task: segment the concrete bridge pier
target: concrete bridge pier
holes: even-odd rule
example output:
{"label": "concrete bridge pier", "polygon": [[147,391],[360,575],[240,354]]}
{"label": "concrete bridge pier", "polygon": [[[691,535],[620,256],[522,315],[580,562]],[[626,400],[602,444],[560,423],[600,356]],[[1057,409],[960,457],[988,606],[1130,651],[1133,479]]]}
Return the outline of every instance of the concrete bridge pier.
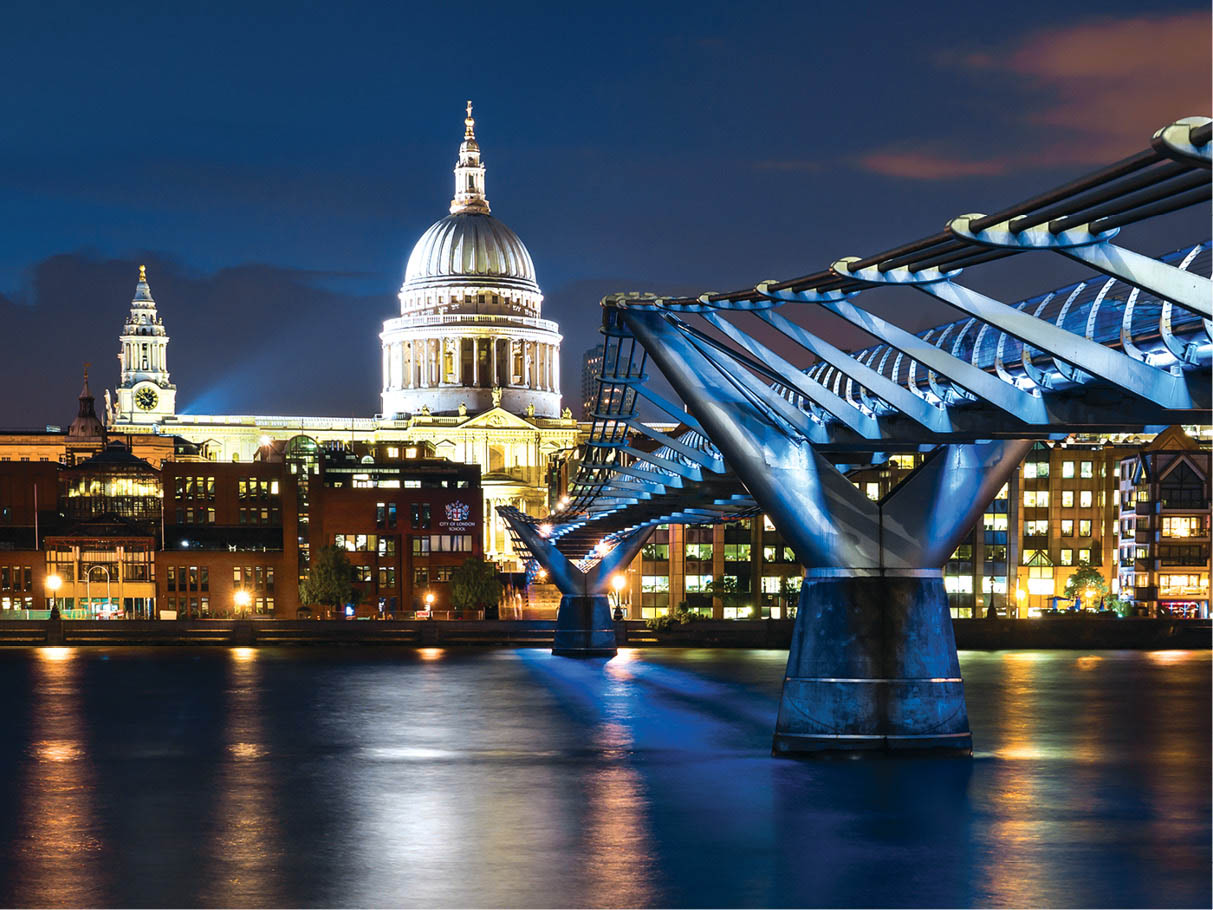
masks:
{"label": "concrete bridge pier", "polygon": [[808,571],[803,583],[773,742],[773,754],[849,751],[888,752],[915,750],[944,750],[971,755],[971,741],[964,692],[946,594],[940,570],[904,570],[875,574],[829,569]]}
{"label": "concrete bridge pier", "polygon": [[548,537],[523,514],[510,507],[499,507],[499,512],[545,570],[562,595],[558,611],[552,653],[559,656],[580,657],[611,657],[617,654],[616,630],[607,592],[613,573],[627,567],[641,549],[651,530],[647,525],[625,534],[587,571],[581,570],[557,548],[557,540]]}

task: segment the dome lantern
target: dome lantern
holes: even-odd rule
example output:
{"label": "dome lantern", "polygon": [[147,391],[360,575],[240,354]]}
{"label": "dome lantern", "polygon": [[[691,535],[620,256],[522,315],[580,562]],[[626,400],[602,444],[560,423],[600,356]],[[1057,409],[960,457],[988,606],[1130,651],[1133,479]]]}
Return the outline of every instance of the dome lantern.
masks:
{"label": "dome lantern", "polygon": [[488,214],[491,210],[485,194],[485,169],[481,161],[479,146],[475,139],[474,128],[475,121],[472,117],[472,102],[468,99],[466,108],[465,135],[460,147],[458,163],[454,171],[455,177],[455,195],[450,205],[450,214],[467,213]]}

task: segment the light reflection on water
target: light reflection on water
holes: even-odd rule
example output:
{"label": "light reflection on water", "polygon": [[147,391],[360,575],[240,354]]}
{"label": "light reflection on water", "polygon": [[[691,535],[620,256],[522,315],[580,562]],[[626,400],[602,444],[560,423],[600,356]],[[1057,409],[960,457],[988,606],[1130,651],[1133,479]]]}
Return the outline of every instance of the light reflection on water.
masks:
{"label": "light reflection on water", "polygon": [[1210,660],[1208,652],[1031,652],[962,654],[977,759],[807,762],[770,758],[770,739],[786,655],[774,651],[626,650],[613,660],[567,660],[539,650],[61,649],[0,651],[0,688],[14,700],[8,736],[1,738],[0,905],[463,906],[1209,905]]}

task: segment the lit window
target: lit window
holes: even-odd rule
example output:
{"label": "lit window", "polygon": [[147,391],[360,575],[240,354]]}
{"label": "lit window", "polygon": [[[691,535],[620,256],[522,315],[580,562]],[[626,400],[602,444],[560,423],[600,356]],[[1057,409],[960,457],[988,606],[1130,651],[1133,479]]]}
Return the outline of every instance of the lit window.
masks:
{"label": "lit window", "polygon": [[1093,506],[1093,491],[1087,490],[1080,491],[1079,502],[1080,507],[1089,508]]}
{"label": "lit window", "polygon": [[1062,464],[1062,472],[1061,476],[1064,478],[1073,478],[1075,475],[1075,463],[1072,461],[1064,461]]}
{"label": "lit window", "polygon": [[1072,507],[1074,504],[1074,491],[1061,491],[1061,507]]}

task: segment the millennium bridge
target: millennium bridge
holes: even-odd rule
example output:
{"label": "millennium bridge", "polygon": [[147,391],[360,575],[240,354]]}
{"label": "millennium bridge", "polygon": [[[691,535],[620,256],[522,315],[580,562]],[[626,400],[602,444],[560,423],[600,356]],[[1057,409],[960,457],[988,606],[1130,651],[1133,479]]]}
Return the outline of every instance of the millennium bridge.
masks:
{"label": "millennium bridge", "polygon": [[[602,299],[605,351],[589,440],[565,506],[542,520],[505,507],[500,514],[562,593],[553,652],[571,657],[615,654],[615,633],[606,591],[612,574],[632,561],[654,526],[669,522],[717,523],[765,512],[805,569],[772,749],[778,754],[832,750],[949,750],[972,753],[967,710],[941,568],[1034,443],[1075,433],[1151,432],[1176,423],[1209,423],[1213,326],[1210,241],[1197,242],[1156,259],[1116,243],[1122,227],[1210,201],[1210,118],[1193,116],[1164,127],[1139,154],[992,214],[962,214],[936,234],[869,256],[843,258],[812,274],[735,291],[680,298],[620,293]],[[1046,252],[1077,261],[1090,273],[1082,282],[1025,300],[1006,302],[976,291],[961,280],[965,272],[1000,259],[1028,261]],[[888,287],[910,288],[952,308],[956,320],[915,332],[869,309],[866,296]],[[927,452],[924,462],[881,500],[872,501],[847,478],[847,470],[880,463],[894,452]],[[812,329],[826,319],[839,319],[875,340],[862,349],[843,351]],[[671,401],[651,387],[650,360],[682,401]],[[637,416],[642,404],[665,414],[677,427],[651,426]]]}

